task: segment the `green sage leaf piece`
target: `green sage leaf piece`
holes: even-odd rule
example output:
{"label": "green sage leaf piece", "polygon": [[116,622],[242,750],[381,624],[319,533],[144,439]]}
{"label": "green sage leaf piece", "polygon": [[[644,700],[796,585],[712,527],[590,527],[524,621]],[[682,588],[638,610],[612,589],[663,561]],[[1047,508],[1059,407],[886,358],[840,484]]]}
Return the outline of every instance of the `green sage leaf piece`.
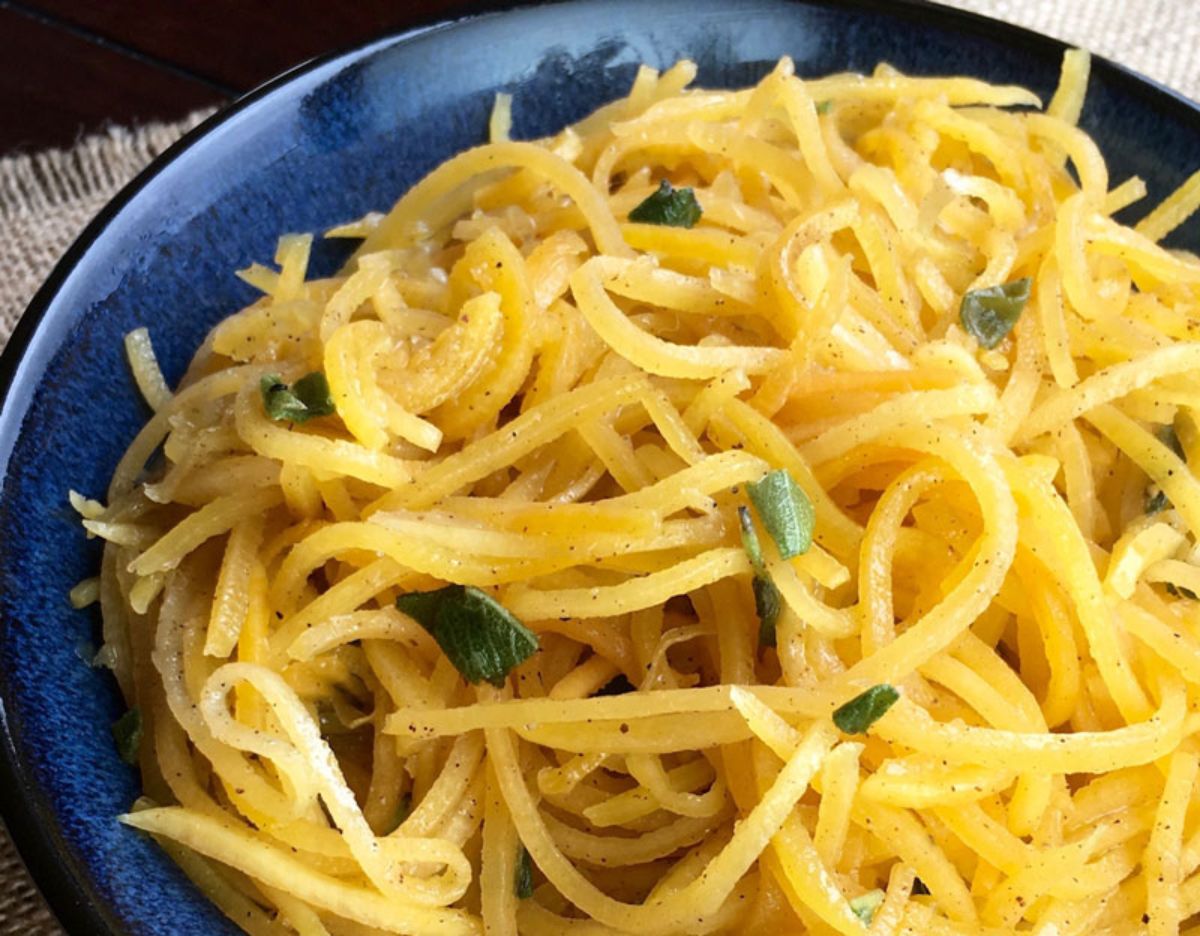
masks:
{"label": "green sage leaf piece", "polygon": [[676,189],[665,179],[660,182],[658,189],[633,209],[628,216],[630,221],[665,226],[692,228],[702,216],[702,210],[695,197],[693,189],[689,187]]}
{"label": "green sage leaf piece", "polygon": [[899,698],[899,692],[889,684],[879,684],[867,690],[835,710],[832,716],[833,721],[840,730],[847,734],[865,734],[870,726],[887,712]]}
{"label": "green sage leaf piece", "polygon": [[1163,490],[1159,489],[1152,495],[1147,495],[1145,506],[1145,514],[1153,514],[1161,511],[1172,505],[1170,501]]}
{"label": "green sage leaf piece", "polygon": [[1181,460],[1186,461],[1186,453],[1175,429],[1173,425],[1164,425],[1158,434],[1159,440],[1173,452]]}
{"label": "green sage leaf piece", "polygon": [[124,713],[112,726],[112,733],[117,751],[121,759],[127,764],[136,765],[138,761],[140,746],[144,730],[143,719],[139,708],[135,706]]}
{"label": "green sage leaf piece", "polygon": [[757,573],[765,570],[765,566],[760,542],[748,508],[740,505],[737,510],[739,521],[742,544],[752,566]]}
{"label": "green sage leaf piece", "polygon": [[757,616],[759,620],[759,646],[776,646],[776,623],[782,607],[782,597],[766,570],[760,543],[748,507],[738,506],[738,514],[743,546],[754,570],[754,575],[752,584]]}
{"label": "green sage leaf piece", "polygon": [[470,683],[478,683],[485,680],[497,687],[502,687],[509,672],[537,651],[539,644],[537,636],[491,596],[475,587],[453,584],[433,591],[406,594],[395,599],[397,609],[413,618],[428,631],[451,662]]}
{"label": "green sage leaf piece", "polygon": [[325,375],[317,370],[301,378],[289,388],[278,375],[264,375],[260,381],[260,390],[267,415],[274,421],[300,423],[316,417],[331,415],[336,411]]}
{"label": "green sage leaf piece", "polygon": [[781,557],[786,560],[807,552],[812,543],[815,518],[813,507],[807,496],[786,470],[780,469],[769,472],[760,481],[747,483],[750,498],[761,521],[774,542]]}
{"label": "green sage leaf piece", "polygon": [[522,844],[519,849],[514,885],[516,896],[522,900],[532,898],[534,890],[532,862],[527,849]]}
{"label": "green sage leaf piece", "polygon": [[1026,277],[1015,281],[991,287],[970,291],[963,295],[960,307],[960,315],[963,326],[983,347],[990,349],[996,347],[1015,325],[1030,297],[1031,278]]}
{"label": "green sage leaf piece", "polygon": [[877,911],[884,899],[884,892],[880,889],[875,889],[852,899],[849,903],[852,910],[864,926],[870,926]]}
{"label": "green sage leaf piece", "polygon": [[752,584],[756,610],[759,620],[759,645],[773,647],[777,644],[776,626],[782,607],[782,598],[773,581],[765,574],[755,574]]}

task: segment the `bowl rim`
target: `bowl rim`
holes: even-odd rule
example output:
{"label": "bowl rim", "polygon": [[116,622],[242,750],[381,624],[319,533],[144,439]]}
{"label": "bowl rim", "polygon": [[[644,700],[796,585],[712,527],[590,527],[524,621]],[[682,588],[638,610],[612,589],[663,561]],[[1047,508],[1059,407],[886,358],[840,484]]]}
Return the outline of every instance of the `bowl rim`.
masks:
{"label": "bowl rim", "polygon": [[[588,0],[468,0],[451,11],[418,18],[412,25],[316,56],[291,67],[224,105],[184,134],[142,169],[89,221],[54,266],[23,311],[0,357],[0,489],[2,493],[12,449],[4,450],[4,438],[20,436],[21,424],[9,408],[17,375],[31,341],[38,332],[62,285],[113,221],[148,184],[199,141],[224,124],[303,75],[340,60],[352,61],[370,52],[469,21],[514,10],[547,7],[567,8]],[[21,755],[21,734],[9,716],[9,683],[0,672],[0,798],[0,816],[31,878],[62,927],[72,936],[119,936],[130,931],[100,894],[87,867],[66,840],[41,787],[36,783]],[[1022,43],[1044,54],[1064,52],[1071,44],[1028,28],[929,0],[784,0],[799,7],[833,8],[901,18],[919,25],[934,17],[951,30],[989,34],[1005,44]],[[1124,89],[1168,105],[1172,119],[1200,123],[1200,104],[1178,91],[1110,59],[1092,53],[1092,69]],[[0,618],[0,644],[5,638],[8,623]]]}

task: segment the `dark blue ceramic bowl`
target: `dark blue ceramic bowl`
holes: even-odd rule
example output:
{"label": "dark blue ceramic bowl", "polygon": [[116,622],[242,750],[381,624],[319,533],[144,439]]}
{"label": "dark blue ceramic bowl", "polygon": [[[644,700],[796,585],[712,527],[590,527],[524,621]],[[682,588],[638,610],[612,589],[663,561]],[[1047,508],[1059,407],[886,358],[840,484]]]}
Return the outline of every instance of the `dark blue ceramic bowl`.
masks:
{"label": "dark blue ceramic bowl", "polygon": [[[701,85],[741,86],[758,80],[784,53],[793,57],[801,75],[873,68],[882,59],[917,75],[956,73],[1025,84],[1047,97],[1057,80],[1062,44],[1011,27],[917,2],[894,0],[752,0],[584,0],[479,15],[385,39],[288,74],[202,125],[133,182],[84,233],[34,300],[0,364],[0,473],[0,700],[3,728],[0,788],[6,819],[31,871],[72,933],[209,934],[236,931],[151,843],[113,820],[138,794],[137,776],[115,754],[108,727],[123,709],[111,677],[84,664],[79,648],[97,639],[98,615],[69,608],[67,589],[96,570],[100,549],[85,539],[65,497],[69,487],[99,496],[119,456],[148,415],[127,372],[120,339],[130,328],[149,325],[166,375],[175,379],[211,325],[253,298],[231,271],[270,257],[280,232],[315,231],[389,205],[426,171],[462,148],[481,142],[495,91],[513,92],[517,136],[546,135],[627,90],[639,61],[663,67],[684,56],[699,62]],[[1200,162],[1200,118],[1195,105],[1108,62],[1095,62],[1083,123],[1100,140],[1117,180],[1136,172],[1160,198]],[[316,273],[329,274],[343,258],[342,250],[322,243],[315,255]],[[1196,248],[1195,227],[1177,241]]]}

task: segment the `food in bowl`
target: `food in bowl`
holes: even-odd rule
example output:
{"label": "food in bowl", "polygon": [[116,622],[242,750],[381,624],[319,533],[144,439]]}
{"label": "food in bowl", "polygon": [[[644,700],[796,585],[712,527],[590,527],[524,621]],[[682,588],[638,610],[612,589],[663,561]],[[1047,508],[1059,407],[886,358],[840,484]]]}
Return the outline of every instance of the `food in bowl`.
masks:
{"label": "food in bowl", "polygon": [[113,729],[121,753],[140,767],[145,794],[121,820],[156,837],[214,902],[247,932],[354,933],[1060,932],[1173,932],[1200,907],[1200,844],[1187,813],[1197,774],[1193,706],[1200,680],[1196,551],[1200,489],[1190,467],[1199,456],[1200,261],[1158,244],[1200,204],[1194,179],[1130,227],[1113,216],[1146,194],[1138,178],[1111,185],[1101,152],[1077,124],[1086,89],[1088,56],[1069,52],[1054,99],[965,77],[914,78],[882,65],[872,74],[801,79],[786,58],[753,89],[693,91],[694,64],[640,70],[629,95],[545,141],[509,140],[512,100],[498,97],[487,144],[450,158],[391,208],[325,233],[362,242],[339,276],[309,278],[310,235],[283,236],[275,265],[241,271],[263,297],[215,326],[175,391],[163,379],[144,329],[126,339],[132,369],[154,414],[117,467],[104,503],[72,494],[87,531],[106,540],[102,571],[72,595],[103,606],[105,661],[131,707]]}

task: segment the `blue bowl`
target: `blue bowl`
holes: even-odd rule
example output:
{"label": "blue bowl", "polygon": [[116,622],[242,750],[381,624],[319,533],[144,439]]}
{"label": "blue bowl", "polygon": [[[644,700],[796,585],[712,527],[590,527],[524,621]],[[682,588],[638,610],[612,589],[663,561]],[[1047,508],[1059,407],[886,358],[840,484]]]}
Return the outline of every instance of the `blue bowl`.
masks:
{"label": "blue bowl", "polygon": [[[923,3],[896,0],[756,1],[733,5],[724,0],[582,0],[480,15],[387,38],[287,74],[206,122],[147,169],[88,227],[35,298],[0,362],[0,473],[0,699],[3,739],[0,773],[5,819],[34,877],[71,933],[207,934],[236,932],[152,843],[114,820],[138,795],[138,779],[113,750],[109,727],[124,708],[109,673],[88,667],[80,648],[98,640],[98,613],[72,611],[66,596],[71,586],[98,569],[99,547],[85,539],[65,496],[69,487],[100,496],[121,453],[148,416],[125,366],[121,337],[136,326],[149,325],[166,375],[175,380],[211,325],[253,298],[231,271],[270,257],[280,232],[316,231],[389,205],[430,168],[465,147],[481,142],[495,91],[512,92],[517,137],[546,135],[627,91],[639,61],[663,67],[684,56],[698,61],[702,86],[742,86],[757,80],[787,53],[802,75],[873,68],[881,59],[914,74],[966,74],[1024,84],[1046,97],[1056,84],[1063,44],[1019,29]],[[1158,199],[1183,180],[1200,155],[1200,114],[1194,104],[1109,62],[1095,61],[1083,123],[1102,144],[1116,180],[1138,173]],[[328,275],[344,260],[344,247],[318,242],[314,272]],[[1174,238],[1179,246],[1197,247],[1194,226]]]}

